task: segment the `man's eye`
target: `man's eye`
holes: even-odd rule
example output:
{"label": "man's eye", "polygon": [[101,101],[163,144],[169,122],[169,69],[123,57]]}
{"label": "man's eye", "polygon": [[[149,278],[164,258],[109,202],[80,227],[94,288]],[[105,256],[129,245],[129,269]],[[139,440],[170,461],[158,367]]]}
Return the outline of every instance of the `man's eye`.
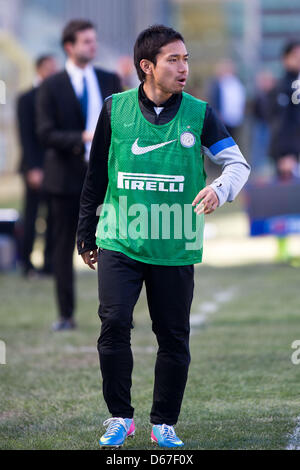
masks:
{"label": "man's eye", "polygon": [[170,62],[176,62],[176,59],[174,58],[172,59],[167,60]]}

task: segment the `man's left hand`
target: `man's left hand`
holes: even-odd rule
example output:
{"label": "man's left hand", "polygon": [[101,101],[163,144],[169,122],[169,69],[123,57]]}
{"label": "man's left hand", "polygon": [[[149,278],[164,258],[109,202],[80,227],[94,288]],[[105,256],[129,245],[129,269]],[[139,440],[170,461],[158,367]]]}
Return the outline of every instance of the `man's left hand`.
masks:
{"label": "man's left hand", "polygon": [[81,254],[81,256],[85,264],[87,264],[92,270],[96,270],[95,269],[94,263],[95,265],[97,262],[97,249],[93,249],[95,250],[90,250],[85,252]]}
{"label": "man's left hand", "polygon": [[[201,190],[195,198],[192,204],[192,206],[196,206],[194,210],[199,216],[202,212],[206,215],[212,213],[217,208],[219,204],[219,200],[217,195],[215,191],[210,186],[206,186],[205,188]],[[201,200],[201,204],[198,204],[200,200]]]}

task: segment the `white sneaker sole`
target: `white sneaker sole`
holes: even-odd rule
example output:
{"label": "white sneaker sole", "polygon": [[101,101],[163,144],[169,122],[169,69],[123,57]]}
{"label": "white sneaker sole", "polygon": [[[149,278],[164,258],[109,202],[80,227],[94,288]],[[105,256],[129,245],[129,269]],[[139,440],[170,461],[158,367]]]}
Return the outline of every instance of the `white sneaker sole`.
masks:
{"label": "white sneaker sole", "polygon": [[123,444],[117,445],[100,444],[100,441],[99,444],[101,449],[111,449],[115,448],[116,449],[121,448],[124,444],[127,438],[134,438],[135,432],[134,430],[130,435],[127,436]]}
{"label": "white sneaker sole", "polygon": [[[184,446],[184,443],[183,445],[173,446],[164,446],[165,448],[169,447],[167,448],[179,448]],[[161,447],[157,441],[155,441],[151,436],[151,442]]]}

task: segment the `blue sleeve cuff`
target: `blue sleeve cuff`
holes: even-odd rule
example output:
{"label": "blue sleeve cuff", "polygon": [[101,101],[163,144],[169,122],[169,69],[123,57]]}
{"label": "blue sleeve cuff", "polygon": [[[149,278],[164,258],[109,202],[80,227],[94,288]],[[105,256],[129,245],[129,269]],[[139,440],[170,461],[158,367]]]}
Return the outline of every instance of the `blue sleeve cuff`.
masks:
{"label": "blue sleeve cuff", "polygon": [[210,147],[209,148],[210,152],[215,156],[216,155],[221,151],[225,149],[233,146],[237,144],[236,143],[232,137],[227,137],[217,142]]}

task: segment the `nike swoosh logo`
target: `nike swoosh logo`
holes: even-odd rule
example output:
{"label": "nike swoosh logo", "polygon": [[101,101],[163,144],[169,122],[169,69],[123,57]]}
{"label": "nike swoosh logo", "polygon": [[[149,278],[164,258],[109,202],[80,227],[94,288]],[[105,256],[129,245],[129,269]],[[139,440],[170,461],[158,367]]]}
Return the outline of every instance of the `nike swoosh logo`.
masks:
{"label": "nike swoosh logo", "polygon": [[133,144],[131,150],[134,155],[141,155],[152,151],[162,147],[176,141],[178,139],[176,139],[166,142],[154,145],[152,145],[144,147],[140,147],[138,144],[138,142],[139,138],[137,138],[135,142]]}

